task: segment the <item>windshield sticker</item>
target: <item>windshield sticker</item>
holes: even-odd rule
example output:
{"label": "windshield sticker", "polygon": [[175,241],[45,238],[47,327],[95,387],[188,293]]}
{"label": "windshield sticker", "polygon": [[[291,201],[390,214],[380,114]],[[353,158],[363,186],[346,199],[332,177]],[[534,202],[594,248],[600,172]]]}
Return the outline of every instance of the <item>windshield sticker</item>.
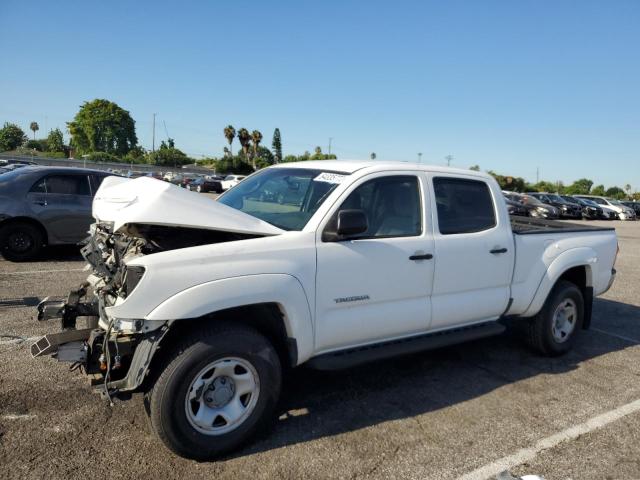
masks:
{"label": "windshield sticker", "polygon": [[340,184],[344,179],[347,175],[332,173],[326,172],[321,173],[313,179],[314,181],[325,182],[335,184]]}

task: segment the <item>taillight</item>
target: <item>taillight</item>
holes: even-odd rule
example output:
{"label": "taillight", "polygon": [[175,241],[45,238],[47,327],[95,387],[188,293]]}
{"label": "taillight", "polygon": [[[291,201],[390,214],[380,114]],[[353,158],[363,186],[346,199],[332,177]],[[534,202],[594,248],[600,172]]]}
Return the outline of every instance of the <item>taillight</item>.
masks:
{"label": "taillight", "polygon": [[617,257],[620,250],[619,244],[617,241],[616,253],[614,257],[614,266],[616,262],[617,261]]}

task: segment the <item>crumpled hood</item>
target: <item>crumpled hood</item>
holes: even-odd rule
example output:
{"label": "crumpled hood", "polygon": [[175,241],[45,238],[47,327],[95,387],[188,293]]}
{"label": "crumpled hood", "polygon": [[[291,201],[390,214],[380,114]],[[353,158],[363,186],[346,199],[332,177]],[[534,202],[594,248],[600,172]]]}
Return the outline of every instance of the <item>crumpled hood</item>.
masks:
{"label": "crumpled hood", "polygon": [[112,176],[104,179],[93,200],[93,217],[100,222],[113,222],[113,232],[128,224],[141,224],[188,227],[258,235],[278,235],[284,231],[259,219],[212,200],[204,195],[195,193],[163,181],[148,177],[132,179]]}

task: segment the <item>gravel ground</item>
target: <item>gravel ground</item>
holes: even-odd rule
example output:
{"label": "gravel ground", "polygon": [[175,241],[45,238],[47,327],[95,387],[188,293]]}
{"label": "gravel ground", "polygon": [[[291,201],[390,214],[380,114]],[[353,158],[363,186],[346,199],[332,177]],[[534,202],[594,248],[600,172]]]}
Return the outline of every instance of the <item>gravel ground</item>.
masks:
{"label": "gravel ground", "polygon": [[[617,228],[621,249],[617,264],[618,278],[613,288],[595,303],[593,329],[582,334],[573,352],[557,360],[535,356],[511,334],[332,374],[299,369],[288,378],[280,408],[280,416],[272,431],[232,456],[217,462],[201,463],[182,459],[168,452],[149,431],[140,396],[110,407],[91,392],[84,378],[51,358],[32,360],[28,352],[29,338],[56,330],[56,322],[36,323],[34,305],[45,296],[62,295],[84,279],[83,263],[74,249],[51,249],[41,261],[19,264],[0,261],[0,373],[0,479],[136,478],[306,478],[432,478],[453,479],[534,445],[542,440],[640,398],[640,222],[602,223]],[[514,474],[543,474],[548,479],[640,478],[640,412],[632,414],[533,454],[525,462],[511,468]]]}

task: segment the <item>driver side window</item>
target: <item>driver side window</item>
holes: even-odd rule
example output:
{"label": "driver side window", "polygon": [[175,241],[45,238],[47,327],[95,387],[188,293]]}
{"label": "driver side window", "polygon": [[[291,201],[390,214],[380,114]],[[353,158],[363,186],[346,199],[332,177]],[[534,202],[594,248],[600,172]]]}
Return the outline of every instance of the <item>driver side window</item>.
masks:
{"label": "driver side window", "polygon": [[[368,230],[356,238],[380,238],[414,236],[420,235],[422,230],[420,191],[417,177],[408,175],[381,177],[365,182],[350,194],[338,210],[362,210],[367,218]],[[335,228],[338,211],[328,226],[328,228]]]}

